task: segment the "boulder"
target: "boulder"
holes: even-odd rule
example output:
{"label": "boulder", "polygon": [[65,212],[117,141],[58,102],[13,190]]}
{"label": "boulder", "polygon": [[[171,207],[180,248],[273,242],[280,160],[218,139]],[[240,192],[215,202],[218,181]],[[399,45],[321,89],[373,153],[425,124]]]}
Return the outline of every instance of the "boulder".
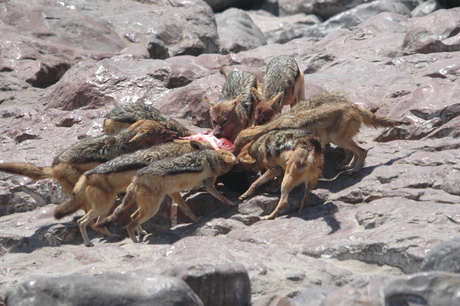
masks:
{"label": "boulder", "polygon": [[150,273],[145,271],[123,274],[103,274],[95,276],[85,276],[73,275],[51,278],[40,278],[23,283],[15,290],[10,293],[6,300],[7,304],[16,306],[27,305],[84,305],[144,305],[148,304],[167,305],[204,305],[200,299],[184,281],[174,277]]}
{"label": "boulder", "polygon": [[460,273],[460,266],[458,261],[460,249],[460,238],[454,238],[454,239],[442,242],[430,250],[424,259],[420,267],[420,272],[433,271],[443,271],[453,273]]}
{"label": "boulder", "polygon": [[230,306],[235,305],[251,305],[250,279],[245,267],[239,263],[232,264],[214,265],[209,264],[190,266],[179,266],[163,271],[162,274],[174,276],[184,280],[201,299],[205,305],[226,305]]}
{"label": "boulder", "polygon": [[236,53],[242,51],[249,50],[267,44],[264,36],[260,29],[253,22],[249,14],[242,10],[234,8],[232,8],[224,11],[224,12],[216,14],[217,25],[220,41],[220,52],[224,54],[231,53]]}

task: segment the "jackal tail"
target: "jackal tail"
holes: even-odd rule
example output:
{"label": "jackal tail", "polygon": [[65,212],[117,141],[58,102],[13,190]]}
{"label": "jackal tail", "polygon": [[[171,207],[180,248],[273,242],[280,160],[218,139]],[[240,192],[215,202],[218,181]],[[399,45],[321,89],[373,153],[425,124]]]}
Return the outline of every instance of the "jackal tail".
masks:
{"label": "jackal tail", "polygon": [[377,115],[373,113],[366,109],[357,106],[358,111],[361,117],[363,122],[366,126],[377,127],[392,127],[402,125],[408,125],[411,123],[410,122],[402,120],[397,120],[389,117]]}
{"label": "jackal tail", "polygon": [[72,214],[77,211],[81,208],[83,208],[83,205],[86,200],[85,188],[86,186],[87,178],[85,175],[81,175],[74,188],[74,192],[72,194],[70,198],[61,203],[57,205],[54,211],[54,217],[58,220],[62,218]]}
{"label": "jackal tail", "polygon": [[19,175],[26,176],[34,180],[41,180],[51,178],[53,178],[53,171],[52,167],[38,167],[34,165],[28,163],[16,162],[10,162],[6,163],[0,163],[0,171],[6,172],[11,174],[15,174]]}
{"label": "jackal tail", "polygon": [[116,207],[112,214],[108,216],[104,219],[100,221],[95,224],[95,227],[105,227],[118,221],[125,211],[132,207],[135,203],[134,190],[134,184],[130,184],[128,187],[125,197],[123,199],[122,203]]}

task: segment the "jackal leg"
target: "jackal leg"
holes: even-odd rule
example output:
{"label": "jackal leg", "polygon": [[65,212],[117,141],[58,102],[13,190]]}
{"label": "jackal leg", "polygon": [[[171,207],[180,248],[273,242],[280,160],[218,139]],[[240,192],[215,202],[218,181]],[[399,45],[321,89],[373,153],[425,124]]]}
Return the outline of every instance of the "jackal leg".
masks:
{"label": "jackal leg", "polygon": [[[345,156],[344,160],[337,165],[336,169],[339,170],[344,170],[349,169],[354,165],[354,161],[357,159],[354,156],[353,152],[349,150],[344,150],[345,154]],[[349,164],[352,160],[353,158],[353,164]]]}
{"label": "jackal leg", "polygon": [[[92,207],[86,214],[77,221],[85,246],[89,247],[93,245],[88,236],[87,231],[87,225],[91,223],[93,221],[100,216],[104,216],[109,213],[108,212],[105,207],[99,207],[95,206],[97,207]],[[108,234],[110,236],[114,234],[110,233],[106,228],[104,234]]]}
{"label": "jackal leg", "polygon": [[132,221],[126,227],[130,238],[135,242],[139,242],[135,234],[135,230],[139,229],[140,225],[147,221],[157,213],[159,209],[161,202],[166,194],[151,194],[147,189],[142,186],[137,186],[136,191],[136,199],[138,206],[138,208],[131,216]]}
{"label": "jackal leg", "polygon": [[279,167],[274,167],[276,168],[271,168],[269,169],[255,181],[253,182],[246,192],[242,194],[239,198],[240,201],[243,201],[247,199],[252,196],[257,189],[258,188],[270,180],[282,174],[283,173],[283,169]]}
{"label": "jackal leg", "polygon": [[363,167],[365,159],[367,156],[367,151],[356,144],[357,143],[353,141],[353,139],[346,137],[334,137],[332,140],[333,143],[345,149],[345,150],[349,150],[353,152],[354,158],[352,165],[353,163],[352,173],[356,173]]}
{"label": "jackal leg", "polygon": [[197,222],[199,219],[190,209],[189,207],[185,201],[179,193],[173,193],[169,195],[179,206],[186,216],[187,215],[193,222]]}
{"label": "jackal leg", "polygon": [[293,188],[300,184],[303,180],[303,175],[299,175],[298,170],[294,168],[295,169],[286,169],[283,180],[281,186],[281,194],[280,199],[277,206],[273,212],[269,215],[264,217],[265,220],[271,219],[275,219],[279,214],[288,204],[288,198],[290,193]]}
{"label": "jackal leg", "polygon": [[208,178],[203,181],[203,185],[204,189],[220,201],[225,204],[229,206],[234,206],[235,204],[233,203],[217,191],[214,186],[215,178]]}

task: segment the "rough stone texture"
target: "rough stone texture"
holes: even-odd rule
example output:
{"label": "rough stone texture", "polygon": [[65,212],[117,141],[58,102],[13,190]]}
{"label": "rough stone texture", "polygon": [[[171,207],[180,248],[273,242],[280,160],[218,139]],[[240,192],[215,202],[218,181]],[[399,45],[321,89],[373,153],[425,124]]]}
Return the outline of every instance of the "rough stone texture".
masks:
{"label": "rough stone texture", "polygon": [[[2,27],[9,29],[8,40],[40,43],[17,44],[11,50],[3,40],[0,62],[0,161],[25,161],[41,166],[50,165],[53,157],[79,139],[100,134],[104,115],[116,105],[134,101],[143,101],[199,130],[210,129],[209,109],[202,97],[217,98],[225,81],[218,69],[226,65],[254,73],[261,82],[267,65],[274,56],[285,54],[294,56],[305,73],[305,93],[308,98],[325,90],[345,92],[352,101],[379,114],[410,120],[412,125],[389,129],[362,128],[355,140],[369,152],[364,168],[356,175],[336,171],[335,167],[345,155],[342,149],[329,145],[325,151],[326,166],[322,178],[309,197],[309,205],[303,212],[297,213],[303,193],[302,187],[296,188],[290,198],[289,206],[276,221],[262,221],[260,217],[272,210],[279,200],[279,192],[274,186],[262,187],[254,197],[230,209],[203,191],[194,191],[183,194],[192,210],[203,219],[193,225],[171,202],[164,203],[161,212],[144,226],[149,233],[137,245],[127,238],[124,227],[110,228],[121,237],[106,238],[90,229],[89,234],[95,248],[84,247],[75,221],[82,215],[81,211],[58,222],[52,216],[55,205],[66,198],[53,179],[35,182],[23,177],[0,173],[0,191],[1,301],[10,291],[35,278],[73,275],[92,276],[105,273],[127,273],[142,270],[158,273],[168,269],[235,264],[245,266],[251,283],[251,300],[262,305],[301,304],[303,299],[328,305],[351,305],[357,300],[399,303],[430,303],[438,298],[447,305],[456,302],[450,299],[458,290],[458,276],[435,271],[416,273],[430,261],[429,252],[458,237],[460,192],[459,185],[460,160],[459,55],[457,51],[459,8],[437,11],[424,17],[411,17],[406,10],[376,14],[351,28],[334,30],[324,37],[306,35],[290,40],[294,28],[287,27],[285,34],[277,27],[278,37],[288,40],[237,53],[220,54],[181,55],[165,59],[147,59],[148,55],[136,55],[125,47],[108,51],[102,47],[77,50],[71,42],[47,50],[55,36],[26,34],[19,24],[14,27],[4,20],[10,11],[1,10]],[[39,70],[17,69],[21,61],[26,61],[30,67],[58,67],[60,62],[68,65],[50,86],[47,77],[36,77]],[[72,12],[111,28],[119,25],[97,18],[97,9],[89,6],[87,11],[77,9]],[[218,190],[235,202],[240,194],[219,184]],[[271,33],[274,22],[260,22],[253,18],[262,33]],[[43,80],[43,86],[26,81]],[[23,15],[32,12],[26,4]],[[71,50],[68,60],[63,50]],[[134,2],[133,6],[150,4]]]}
{"label": "rough stone texture", "polygon": [[39,278],[22,284],[8,296],[6,301],[8,305],[16,306],[49,305],[143,305],[149,304],[178,306],[187,305],[205,305],[186,283],[177,278],[145,272],[134,272],[126,274],[103,274],[95,276],[79,276],[75,275],[51,278]]}
{"label": "rough stone texture", "polygon": [[365,305],[407,305],[411,304],[430,305],[457,305],[460,301],[458,284],[460,277],[458,274],[439,272],[431,273],[419,273],[406,276],[402,276],[391,278],[377,277],[359,281],[336,291],[327,296],[322,305],[328,306],[337,305],[353,305],[357,303]]}
{"label": "rough stone texture", "polygon": [[185,281],[201,299],[205,305],[220,305],[224,306],[241,305],[249,305],[251,302],[250,280],[245,267],[241,264],[227,264],[217,266],[207,265],[175,267],[162,272],[164,274],[178,277]]}
{"label": "rough stone texture", "polygon": [[32,2],[24,1],[4,2],[0,3],[2,25],[0,26],[2,54],[0,58],[0,71],[6,71],[36,87],[45,87],[55,83],[69,68],[83,58],[101,59],[111,57],[120,53],[132,55],[137,57],[164,58],[176,55],[187,54],[195,55],[218,51],[219,43],[215,18],[210,7],[202,0],[184,1],[119,1],[115,2],[97,1],[85,2],[75,1],[56,2],[41,0]]}
{"label": "rough stone texture", "polygon": [[444,271],[454,273],[460,273],[460,265],[459,261],[460,251],[460,238],[454,238],[454,239],[443,242],[437,245],[427,254],[422,263],[420,267],[420,271]]}
{"label": "rough stone texture", "polygon": [[361,0],[351,0],[353,1],[345,0],[302,0],[278,0],[279,4],[281,13],[289,15],[298,13],[300,12],[310,14],[315,14],[319,16],[324,19],[327,19],[341,12],[348,10],[367,1]]}
{"label": "rough stone texture", "polygon": [[267,44],[267,43],[263,34],[260,30],[254,23],[249,14],[242,10],[234,8],[223,11],[225,12],[217,14],[216,15],[217,26],[220,40],[220,52],[224,54],[231,53],[236,53],[242,51],[249,50]]}

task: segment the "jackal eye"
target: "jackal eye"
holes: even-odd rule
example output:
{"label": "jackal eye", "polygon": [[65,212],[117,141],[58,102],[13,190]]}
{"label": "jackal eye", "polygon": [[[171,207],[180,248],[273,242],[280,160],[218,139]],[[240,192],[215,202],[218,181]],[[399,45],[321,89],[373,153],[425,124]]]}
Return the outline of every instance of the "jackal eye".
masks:
{"label": "jackal eye", "polygon": [[220,124],[222,126],[226,124],[227,122],[227,120],[223,120]]}

